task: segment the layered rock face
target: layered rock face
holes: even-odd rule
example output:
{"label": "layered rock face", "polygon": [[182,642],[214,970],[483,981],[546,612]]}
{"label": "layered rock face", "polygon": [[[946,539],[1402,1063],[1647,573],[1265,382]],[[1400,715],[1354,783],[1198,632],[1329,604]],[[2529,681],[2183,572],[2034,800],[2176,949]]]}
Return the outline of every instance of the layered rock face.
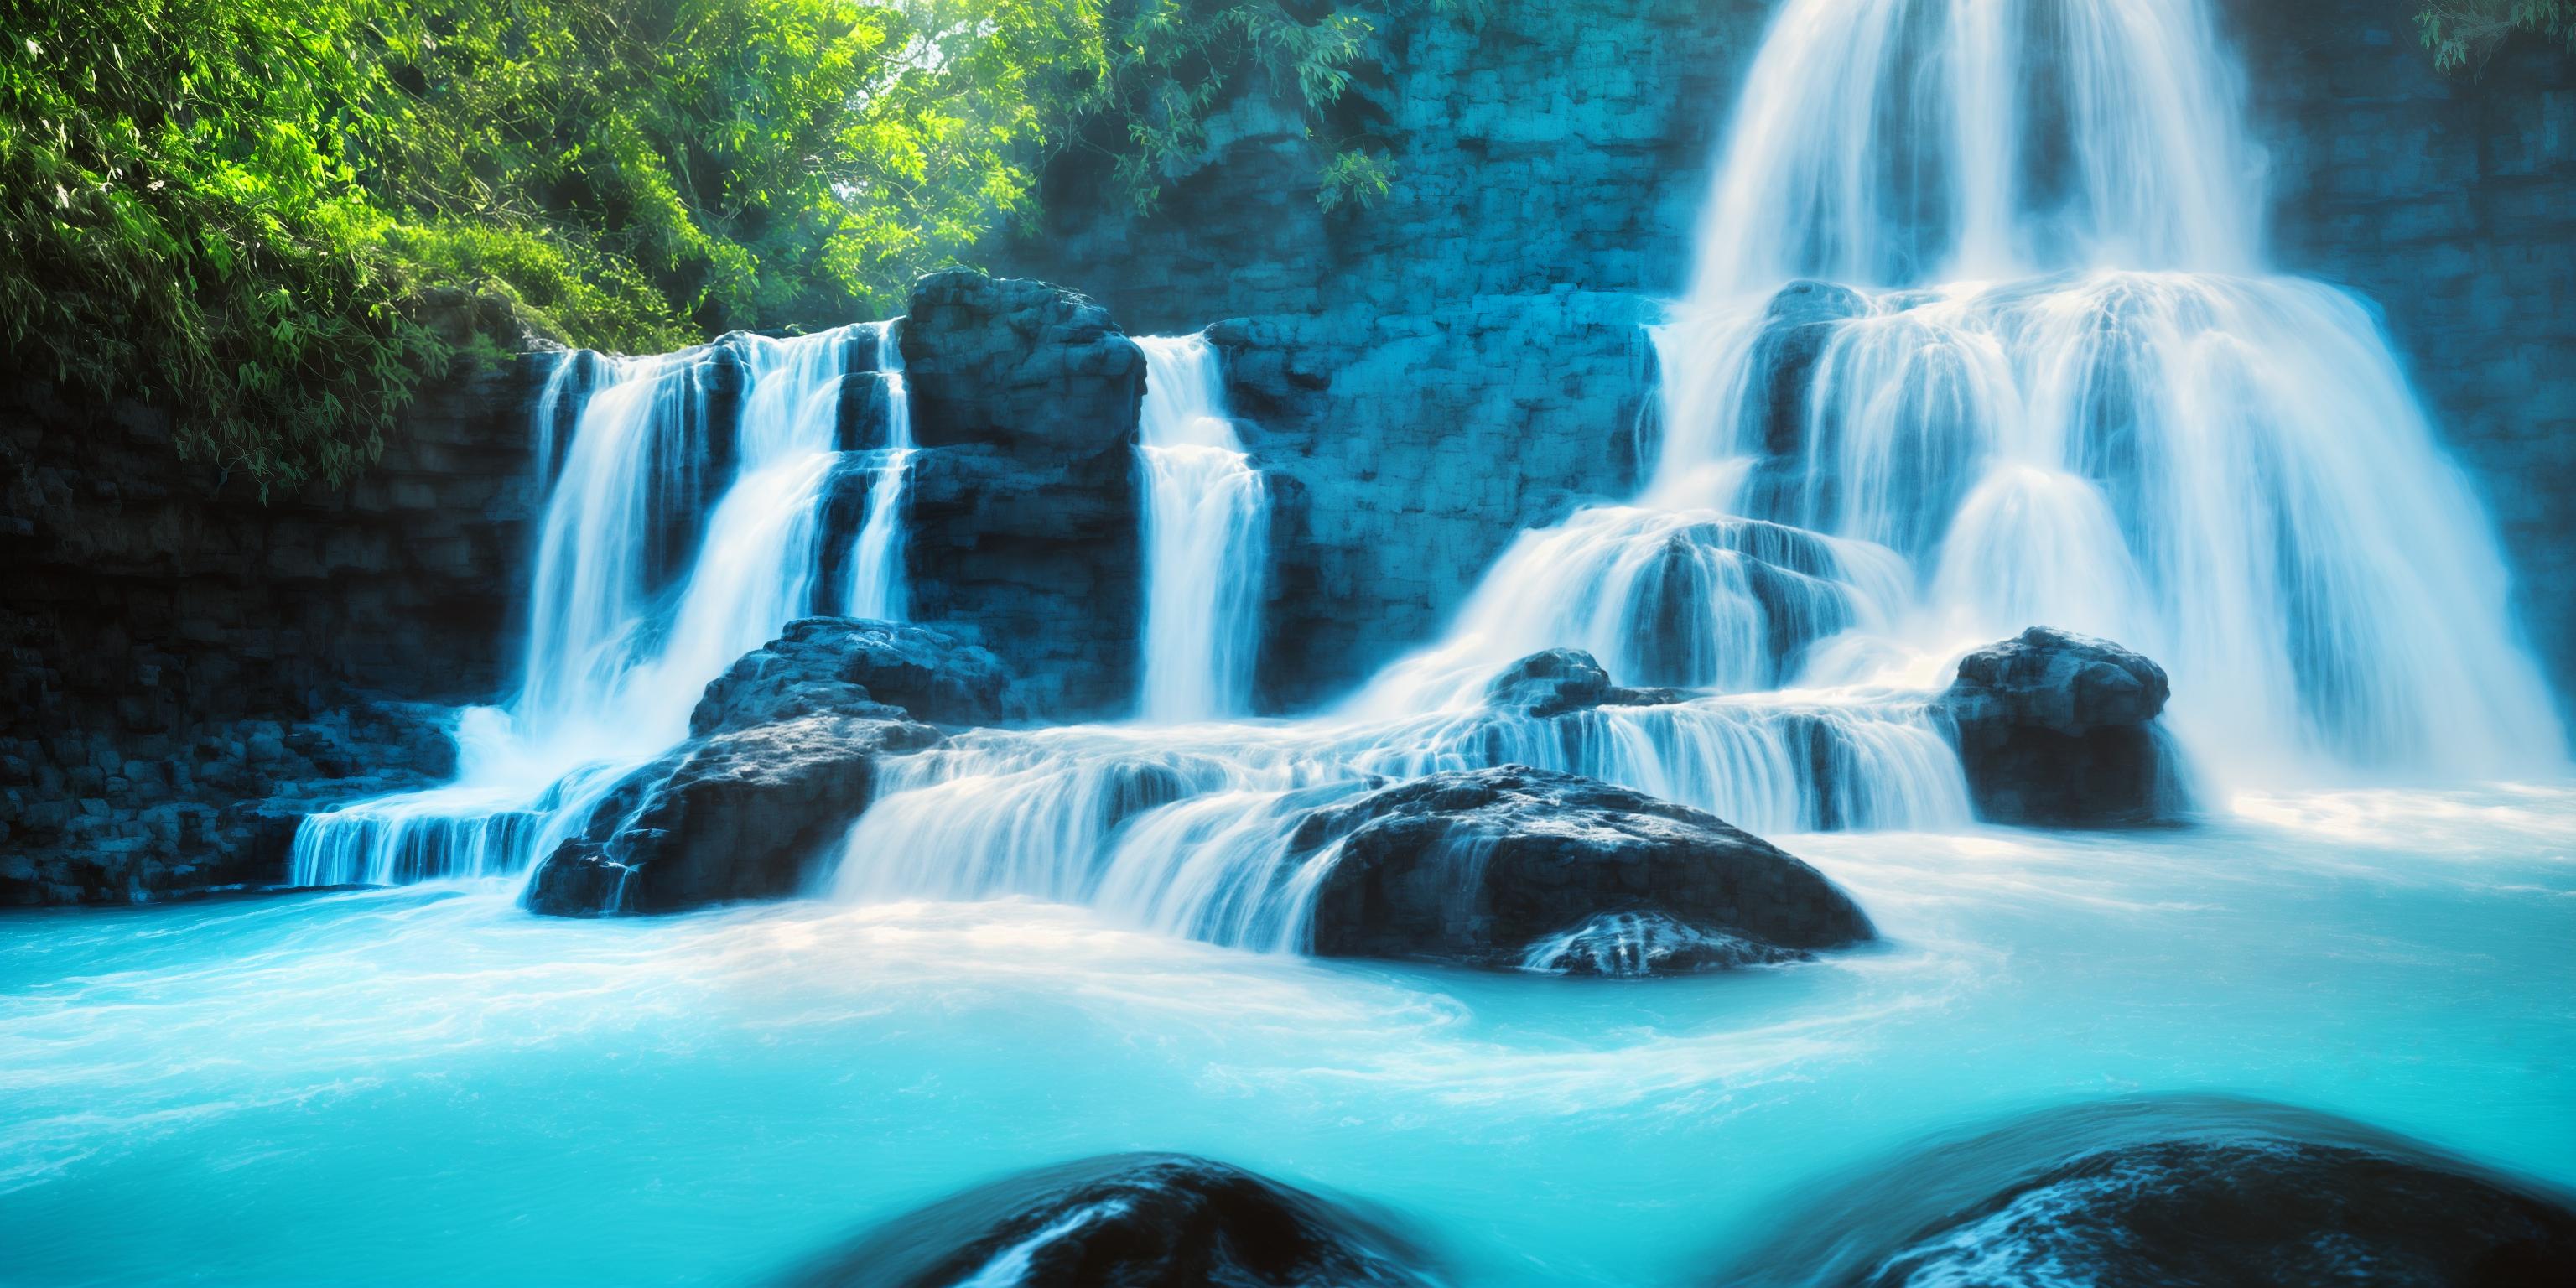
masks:
{"label": "layered rock face", "polygon": [[2185,808],[2179,770],[2156,722],[2170,694],[2166,674],[2155,663],[2110,641],[2034,626],[2017,638],[1974,651],[1961,660],[1956,681],[1936,702],[1952,727],[1971,794],[1980,816],[1995,822],[2052,826],[2132,826],[2174,821]]}
{"label": "layered rock face", "polygon": [[[1742,964],[1852,943],[1871,936],[1869,921],[1848,897],[1807,864],[1709,815],[1587,778],[1515,765],[1436,774],[1381,790],[1302,820],[1290,848],[1309,854],[1333,843],[1339,852],[1313,898],[1312,950],[1319,955],[1429,958],[1485,966],[1571,969],[1557,955],[1593,956],[1593,947],[1559,943],[1624,933],[1596,920],[1614,913],[1650,917],[1700,938],[1744,940],[1744,952],[1673,957],[1669,950],[1642,950],[1639,961],[1681,967]],[[1656,927],[1670,947],[1679,937]]]}
{"label": "layered rock face", "polygon": [[984,1186],[900,1218],[875,1235],[786,1279],[799,1288],[942,1288],[962,1284],[1007,1283],[1023,1288],[1323,1288],[1429,1288],[1416,1256],[1398,1237],[1338,1204],[1225,1164],[1185,1155],[1125,1153],[1040,1170]]}
{"label": "layered rock face", "polygon": [[990,646],[1028,680],[1034,705],[1057,718],[1123,713],[1134,692],[1142,591],[1133,452],[1146,372],[1143,355],[1096,303],[1061,287],[956,270],[925,277],[915,289],[901,339],[920,454],[912,468],[908,560],[914,616]]}
{"label": "layered rock face", "polygon": [[672,912],[709,904],[794,895],[875,796],[881,761],[937,745],[943,736],[923,719],[955,724],[991,722],[1013,709],[1011,679],[993,653],[923,627],[841,618],[814,618],[791,623],[781,638],[745,656],[709,686],[691,718],[692,740],[631,776],[594,809],[588,827],[541,862],[525,900],[532,911],[565,916]]}
{"label": "layered rock face", "polygon": [[[503,686],[508,628],[537,490],[527,413],[552,358],[541,355],[428,388],[389,436],[382,462],[347,489],[261,496],[250,481],[175,455],[166,418],[136,406],[97,406],[40,384],[0,391],[0,557],[9,567],[0,630],[0,904],[122,900],[210,886],[279,881],[295,815],[319,802],[434,782],[453,767],[439,704],[486,699]],[[459,333],[507,328],[508,320],[463,300],[451,322]]]}
{"label": "layered rock face", "polygon": [[[1134,329],[1171,332],[1213,325],[1246,444],[1308,501],[1278,511],[1269,695],[1274,706],[1329,694],[1431,632],[1517,529],[1555,520],[1580,496],[1624,493],[1653,442],[1653,357],[1636,330],[1686,287],[1689,250],[1723,118],[1774,4],[1763,0],[1573,0],[1553,5],[1489,6],[1472,22],[1430,6],[1367,14],[1376,27],[1340,111],[1387,148],[1397,183],[1374,209],[1323,212],[1312,199],[1322,148],[1257,77],[1245,77],[1154,217],[1136,220],[1101,176],[1074,164],[1049,175],[1043,233],[999,252],[1015,271],[1086,285]],[[2223,0],[2221,33],[2239,48],[2275,200],[2273,257],[2283,268],[2353,285],[2380,303],[2436,418],[2496,509],[2522,580],[2518,598],[2563,693],[2576,692],[2576,524],[2561,500],[2576,484],[2576,369],[2552,358],[2576,346],[2576,140],[2576,66],[2542,39],[2509,48],[2477,77],[2436,74],[2402,13],[2374,0]],[[1774,393],[1795,394],[1800,356],[1790,344],[1767,365]]]}

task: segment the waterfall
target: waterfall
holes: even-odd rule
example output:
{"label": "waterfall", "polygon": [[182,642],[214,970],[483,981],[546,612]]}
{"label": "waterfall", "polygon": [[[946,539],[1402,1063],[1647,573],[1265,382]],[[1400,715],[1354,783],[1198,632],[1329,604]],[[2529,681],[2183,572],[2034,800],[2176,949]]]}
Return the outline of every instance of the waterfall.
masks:
{"label": "waterfall", "polygon": [[851,556],[852,572],[846,602],[849,616],[903,622],[909,609],[904,579],[903,517],[906,485],[915,448],[897,324],[889,322],[877,325],[875,355],[886,411],[884,443],[868,497],[866,514]]}
{"label": "waterfall", "polygon": [[1147,481],[1144,518],[1147,588],[1142,709],[1147,719],[1160,722],[1218,719],[1247,713],[1259,636],[1268,514],[1267,493],[1227,414],[1220,357],[1203,335],[1137,338],[1147,360],[1147,382],[1140,423],[1139,450]]}
{"label": "waterfall", "polygon": [[558,365],[538,403],[538,443],[551,456],[563,421],[570,425],[540,523],[528,595],[529,625],[519,690],[508,706],[460,713],[458,778],[436,789],[355,803],[305,820],[295,836],[288,879],[295,885],[373,884],[515,873],[568,836],[623,774],[681,741],[702,688],[738,658],[815,605],[826,501],[845,432],[846,380],[865,374],[856,360],[872,335],[882,353],[888,327],[875,325],[782,339],[740,334],[675,354],[630,359],[575,355]]}
{"label": "waterfall", "polygon": [[[1654,335],[1665,389],[1658,462],[1634,505],[1589,511],[1513,547],[1440,644],[1400,663],[1363,694],[1378,710],[1457,703],[1517,656],[1551,644],[1591,648],[1625,681],[1724,688],[1936,685],[1959,652],[2039,623],[2107,635],[2160,659],[2175,681],[2171,723],[2194,758],[2234,781],[2379,770],[2488,776],[2546,769],[2563,756],[2554,705],[2510,618],[2504,563],[2474,497],[2440,447],[2373,310],[2344,291],[2263,271],[2261,161],[2242,133],[2239,75],[2194,0],[2071,5],[2048,0],[1792,0],[1777,15],[1742,92],[1705,209],[1690,290]],[[1831,559],[1703,535],[1719,520],[1794,529]]]}

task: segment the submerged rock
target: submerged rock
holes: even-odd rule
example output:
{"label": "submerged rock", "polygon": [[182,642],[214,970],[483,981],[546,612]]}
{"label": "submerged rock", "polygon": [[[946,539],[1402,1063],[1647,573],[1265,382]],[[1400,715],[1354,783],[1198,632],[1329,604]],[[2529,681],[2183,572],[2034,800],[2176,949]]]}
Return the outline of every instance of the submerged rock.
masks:
{"label": "submerged rock", "polygon": [[1407,1245],[1380,1226],[1321,1198],[1221,1163],[1177,1154],[1128,1154],[1100,1157],[1036,1171],[978,1188],[897,1219],[852,1247],[787,1279],[798,1288],[939,1288],[989,1284],[1028,1288],[1416,1288],[1430,1284]]}
{"label": "submerged rock", "polygon": [[1614,686],[1608,673],[1589,652],[1571,649],[1555,649],[1524,657],[1504,670],[1489,686],[1487,697],[1490,706],[1543,718],[1601,706],[1659,705],[1679,700],[1681,695],[1669,689],[1633,689]]}
{"label": "submerged rock", "polygon": [[2365,1284],[2390,1288],[2516,1288],[2561,1283],[2576,1260],[2576,1210],[2567,1197],[2495,1174],[2356,1123],[2276,1105],[2205,1098],[2158,1098],[2040,1113],[1999,1131],[1936,1146],[1828,1196],[1804,1217],[1780,1223],[1793,1233],[1716,1282],[1734,1287],[1916,1288],[1969,1283],[1991,1288],[2229,1288],[2277,1285]]}
{"label": "submerged rock", "polygon": [[889,718],[819,715],[725,732],[689,743],[631,778],[596,812],[589,833],[568,840],[541,863],[530,884],[526,906],[539,913],[573,916],[677,911],[714,903],[786,896],[803,888],[813,866],[872,800],[878,759],[928,748],[942,740],[938,731],[892,712]]}
{"label": "submerged rock", "polygon": [[1425,958],[1492,967],[1520,967],[1542,944],[1583,935],[1586,924],[1611,913],[1650,916],[1693,928],[1693,933],[1747,940],[1751,956],[1834,947],[1871,937],[1869,921],[1844,893],[1806,863],[1705,813],[1575,775],[1512,765],[1430,775],[1309,815],[1298,827],[1291,848],[1304,854],[1339,845],[1312,901],[1312,950],[1320,955]]}
{"label": "submerged rock", "polygon": [[2059,826],[2133,826],[2167,822],[2179,817],[2185,805],[2173,753],[2156,722],[2170,694],[2166,675],[2154,662],[2109,641],[2035,626],[2017,637],[1973,652],[1961,660],[1957,679],[1937,701],[1937,709],[1951,724],[1973,801],[1981,817],[1997,822]]}
{"label": "submerged rock", "polygon": [[892,714],[944,725],[992,724],[1016,716],[1010,675],[991,651],[925,627],[845,617],[816,617],[790,623],[778,639],[742,657],[709,685],[691,717],[691,733],[698,736],[819,714],[845,714],[878,719]]}

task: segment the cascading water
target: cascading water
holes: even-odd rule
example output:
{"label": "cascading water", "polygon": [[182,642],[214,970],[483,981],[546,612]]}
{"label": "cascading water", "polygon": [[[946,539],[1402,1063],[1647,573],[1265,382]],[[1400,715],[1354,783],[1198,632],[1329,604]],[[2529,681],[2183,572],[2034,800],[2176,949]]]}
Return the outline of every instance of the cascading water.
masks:
{"label": "cascading water", "polygon": [[[1583,644],[1653,683],[1928,686],[1961,650],[2042,623],[2113,637],[2161,659],[2175,679],[2174,726],[2196,758],[2240,781],[2300,766],[2501,775],[2559,764],[2564,742],[2547,692],[2508,619],[2504,567],[2472,497],[2445,459],[2368,307],[2321,283],[2261,275],[2259,162],[2239,133],[2236,74],[2190,0],[2094,5],[1984,0],[1795,0],[1778,15],[1744,90],[1704,217],[1692,289],[1655,337],[1666,391],[1659,464],[1636,507],[1591,511],[1513,548],[1444,645],[1392,671],[1370,695],[1380,706],[1452,701],[1536,643]],[[1860,633],[1811,652],[1767,650],[1784,678],[1762,676],[1760,630],[1780,606],[1748,603],[1742,579],[1664,570],[1744,558],[1700,533],[1727,519],[1771,521],[1829,537],[1835,558],[1779,568],[1843,585],[1820,627]],[[1675,680],[1652,678],[1671,657],[1698,659]]]}
{"label": "cascading water", "polygon": [[[1666,403],[1658,466],[1634,504],[1593,508],[1514,543],[1463,607],[1445,640],[1387,668],[1328,721],[1143,743],[1114,731],[1069,731],[1010,749],[953,749],[915,758],[848,843],[839,890],[856,898],[1033,896],[1098,905],[1142,925],[1253,947],[1293,944],[1299,916],[1281,839],[1313,792],[1351,791],[1354,778],[1520,762],[1592,775],[1699,807],[1759,832],[1963,826],[1971,816],[1959,765],[1926,702],[1962,651],[2041,623],[2108,636],[2161,658],[2174,676],[2176,729],[2203,766],[2232,772],[2409,761],[2463,775],[2546,767],[2561,747],[2547,694],[2507,623],[2501,563],[2365,307],[2328,286],[2259,275],[2260,165],[2238,133],[2235,75],[2192,0],[2090,6],[1990,0],[1795,0],[1779,14],[1747,84],[1706,212],[1693,288],[1656,335]],[[1486,688],[1514,660],[1556,646],[1590,650],[1623,682],[1693,690],[1684,701],[1534,719],[1485,707]],[[1148,444],[1177,433],[1170,422],[1204,345],[1149,340]],[[1220,543],[1198,538],[1167,557],[1210,566]]]}
{"label": "cascading water", "polygon": [[904,576],[903,519],[906,486],[915,449],[908,392],[904,379],[898,327],[891,322],[878,325],[875,354],[886,410],[885,440],[868,497],[866,513],[851,558],[851,583],[846,596],[847,613],[851,616],[889,621],[905,621],[908,605]]}
{"label": "cascading water", "polygon": [[[538,402],[541,444],[569,408],[571,430],[540,526],[529,596],[530,623],[519,693],[506,708],[473,708],[459,714],[457,780],[429,791],[371,800],[307,819],[295,836],[289,880],[298,885],[376,884],[515,873],[565,838],[625,772],[680,741],[705,683],[814,606],[825,540],[823,514],[845,433],[846,380],[863,376],[857,356],[890,352],[889,325],[861,325],[786,340],[739,334],[700,349],[643,358],[565,360]],[[891,465],[879,465],[851,579],[880,607],[900,601],[900,479],[909,437],[899,375],[887,374]]]}
{"label": "cascading water", "polygon": [[1227,415],[1220,356],[1203,335],[1137,338],[1147,360],[1147,381],[1139,428],[1139,451],[1147,477],[1144,524],[1148,584],[1142,705],[1145,718],[1159,722],[1221,719],[1247,713],[1258,646],[1268,510],[1266,489]]}

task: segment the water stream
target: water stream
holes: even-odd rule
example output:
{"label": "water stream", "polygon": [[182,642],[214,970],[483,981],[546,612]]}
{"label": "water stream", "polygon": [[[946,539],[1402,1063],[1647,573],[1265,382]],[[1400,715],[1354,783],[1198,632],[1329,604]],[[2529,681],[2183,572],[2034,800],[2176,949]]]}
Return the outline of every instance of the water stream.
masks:
{"label": "water stream", "polygon": [[[2554,702],[2508,614],[2503,556],[2365,300],[2266,266],[2260,158],[2244,136],[2239,72],[2195,0],[1786,0],[1733,106],[1687,289],[1655,336],[1664,399],[1655,468],[1637,496],[1517,537],[1443,630],[1321,713],[1254,721],[1266,495],[1226,412],[1220,358],[1202,336],[1150,339],[1141,454],[1148,581],[1139,723],[966,733],[895,761],[812,898],[676,917],[563,923],[519,911],[517,880],[625,770],[675,743],[706,680],[816,606],[900,618],[911,429],[890,325],[562,365],[538,412],[560,466],[540,530],[524,676],[509,704],[462,713],[457,782],[316,817],[296,840],[297,883],[392,887],[0,920],[0,1239],[13,1283],[149,1282],[182,1265],[218,1283],[716,1284],[757,1280],[863,1226],[1000,1173],[1109,1150],[1187,1150],[1380,1204],[1420,1234],[1462,1286],[1699,1284],[1818,1182],[1936,1132],[2030,1109],[2161,1090],[2249,1094],[2351,1116],[2533,1177],[2576,1185],[2576,1012],[2567,983],[2576,814]],[[1296,818],[1390,778],[1511,761],[1583,772],[1714,812],[1812,861],[1865,907],[1884,940],[1810,964],[1632,984],[1311,959],[1298,953],[1319,856],[1287,849]],[[2205,787],[2195,827],[2075,836],[1983,827],[1928,703],[1963,651],[2038,622],[2115,637],[2171,671],[2174,729]],[[1487,708],[1486,686],[1513,659],[1553,646],[1591,650],[1621,683],[1684,689],[1675,701],[1542,719]],[[844,424],[859,379],[891,395],[882,427]],[[860,521],[835,529],[835,480],[865,479]]]}

